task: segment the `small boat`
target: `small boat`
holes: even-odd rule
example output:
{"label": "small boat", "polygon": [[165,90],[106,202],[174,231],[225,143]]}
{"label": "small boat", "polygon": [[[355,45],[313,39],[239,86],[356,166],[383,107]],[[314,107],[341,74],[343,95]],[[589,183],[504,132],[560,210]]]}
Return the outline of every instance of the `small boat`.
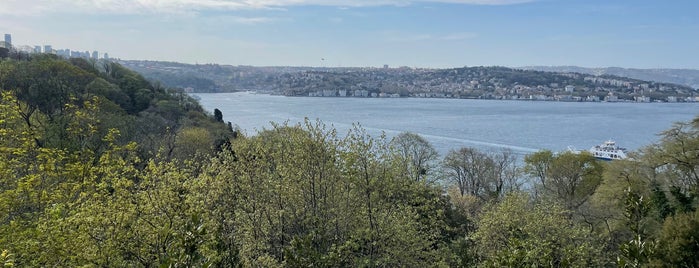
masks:
{"label": "small boat", "polygon": [[626,153],[627,149],[617,146],[615,142],[610,139],[602,144],[591,147],[588,151],[594,157],[598,159],[607,161],[616,160],[627,159],[628,157]]}

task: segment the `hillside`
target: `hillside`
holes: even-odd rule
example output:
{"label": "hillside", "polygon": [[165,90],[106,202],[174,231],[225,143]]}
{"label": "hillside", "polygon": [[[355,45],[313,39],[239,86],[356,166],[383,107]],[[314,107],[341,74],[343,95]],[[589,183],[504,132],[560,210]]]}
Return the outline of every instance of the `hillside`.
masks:
{"label": "hillside", "polygon": [[550,100],[567,101],[637,101],[641,102],[660,101],[696,101],[696,90],[688,86],[662,82],[654,82],[612,75],[594,75],[577,72],[551,72],[524,70],[501,67],[469,67],[449,69],[381,68],[323,68],[301,67],[260,67],[219,65],[215,64],[197,65],[163,62],[141,61],[122,61],[125,66],[141,73],[149,79],[162,81],[165,85],[186,88],[192,92],[226,92],[240,90],[251,90],[291,96],[366,97],[422,97],[500,99]]}
{"label": "hillside", "polygon": [[34,139],[37,146],[78,151],[89,148],[99,154],[108,145],[102,139],[112,132],[119,132],[114,141],[120,146],[133,141],[139,144],[139,156],[146,158],[153,157],[165,148],[165,158],[189,158],[183,152],[191,149],[183,148],[182,134],[194,129],[202,129],[210,138],[202,139],[202,147],[196,150],[210,155],[214,153],[215,144],[224,142],[231,134],[228,126],[215,120],[193,99],[181,90],[163,87],[157,84],[152,84],[140,75],[116,63],[108,61],[90,61],[80,58],[65,59],[49,54],[38,54],[19,60],[8,59],[0,62],[0,88],[4,94],[9,94],[22,104],[18,107],[22,120],[26,123],[23,126],[37,135]]}
{"label": "hillside", "polygon": [[[469,147],[455,148],[441,158],[431,144],[417,134],[404,132],[389,141],[385,136],[373,137],[358,125],[344,134],[316,120],[293,125],[276,123],[252,136],[236,135],[230,123],[225,125],[220,110],[209,116],[196,101],[180,90],[164,88],[115,63],[59,58],[53,55],[35,55],[21,59],[0,59],[0,242],[0,264],[6,267],[507,267],[608,267],[647,266],[694,267],[699,264],[696,242],[699,238],[699,178],[696,171],[699,164],[699,120],[678,123],[662,134],[659,142],[632,154],[635,160],[598,161],[589,153],[539,151],[520,160],[511,151],[483,151]],[[418,73],[397,73],[409,79],[431,75],[436,81],[474,71],[496,75],[513,74],[510,69],[493,67]],[[541,83],[536,72],[515,72],[520,83]],[[331,83],[352,81],[324,79],[329,72],[314,70],[301,75]],[[512,80],[491,78],[493,83],[508,84]]]}
{"label": "hillside", "polygon": [[574,66],[527,66],[525,67],[520,67],[521,69],[551,72],[573,72],[597,75],[612,75],[642,80],[676,84],[688,86],[699,90],[699,70],[691,69],[665,69],[661,68],[657,69],[646,69],[624,68],[617,67],[595,68],[589,68]]}

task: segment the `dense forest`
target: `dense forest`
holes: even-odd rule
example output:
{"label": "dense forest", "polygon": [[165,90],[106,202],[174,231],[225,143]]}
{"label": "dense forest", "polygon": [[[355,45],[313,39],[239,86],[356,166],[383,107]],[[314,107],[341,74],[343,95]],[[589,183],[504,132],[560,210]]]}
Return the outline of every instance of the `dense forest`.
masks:
{"label": "dense forest", "polygon": [[195,100],[178,90],[164,88],[115,63],[75,59],[67,60],[48,55],[33,55],[25,59],[0,59],[0,262],[6,266],[37,267],[501,267],[692,267],[699,266],[699,215],[696,211],[699,191],[699,117],[691,122],[680,122],[661,134],[658,142],[633,153],[633,159],[601,163],[588,154],[537,152],[520,161],[511,152],[456,148],[441,158],[428,142],[417,134],[403,133],[394,138],[372,137],[358,124],[349,133],[339,133],[321,122],[307,121],[300,125],[276,124],[252,136],[240,135],[218,110],[208,115]]}

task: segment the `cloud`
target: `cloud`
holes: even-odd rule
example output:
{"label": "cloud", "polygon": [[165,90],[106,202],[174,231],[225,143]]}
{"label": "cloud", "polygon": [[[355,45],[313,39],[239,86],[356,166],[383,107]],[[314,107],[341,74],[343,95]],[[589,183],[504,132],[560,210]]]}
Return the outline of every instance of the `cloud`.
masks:
{"label": "cloud", "polygon": [[260,24],[271,23],[276,21],[280,19],[265,17],[230,17],[229,20],[230,21],[234,23],[251,25]]}
{"label": "cloud", "polygon": [[475,33],[467,32],[463,32],[453,33],[442,35],[412,33],[394,32],[389,31],[380,33],[386,41],[403,43],[408,42],[422,42],[429,41],[427,42],[442,41],[459,41],[476,38],[478,35]]}
{"label": "cloud", "polygon": [[527,3],[537,0],[2,0],[0,7],[0,14],[19,15],[38,15],[48,13],[95,13],[100,12],[124,14],[161,13],[188,13],[209,10],[230,10],[253,9],[284,8],[294,6],[326,6],[349,7],[386,6],[405,6],[418,3],[442,3],[476,5],[507,5]]}
{"label": "cloud", "polygon": [[443,36],[439,39],[449,41],[457,41],[471,39],[476,38],[478,35],[476,33],[466,32],[463,32],[459,33],[454,33]]}

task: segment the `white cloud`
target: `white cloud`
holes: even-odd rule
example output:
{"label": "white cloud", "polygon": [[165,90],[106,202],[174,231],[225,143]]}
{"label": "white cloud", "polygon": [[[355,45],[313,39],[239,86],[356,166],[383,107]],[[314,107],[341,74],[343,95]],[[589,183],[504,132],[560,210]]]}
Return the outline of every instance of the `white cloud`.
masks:
{"label": "white cloud", "polygon": [[206,10],[229,10],[275,8],[282,8],[292,6],[312,5],[317,6],[355,7],[374,6],[404,6],[419,3],[444,3],[478,5],[507,5],[531,2],[537,0],[0,0],[4,3],[0,6],[0,14],[19,15],[34,15],[59,12],[78,13],[91,13],[100,12],[125,14],[156,13],[188,13]]}
{"label": "white cloud", "polygon": [[441,35],[419,33],[415,33],[395,32],[388,31],[380,33],[384,38],[384,40],[391,42],[405,43],[406,42],[425,42],[448,41],[460,41],[464,40],[473,39],[479,36],[475,33],[469,32],[460,32]]}
{"label": "white cloud", "polygon": [[454,33],[443,36],[439,39],[449,41],[457,41],[471,39],[476,38],[478,35],[474,33],[468,32],[463,32],[459,33]]}
{"label": "white cloud", "polygon": [[221,17],[219,20],[220,23],[224,23],[228,22],[238,24],[254,25],[258,24],[262,24],[271,23],[279,20],[281,20],[277,18],[265,17],[248,17],[228,16],[224,16],[226,17]]}

